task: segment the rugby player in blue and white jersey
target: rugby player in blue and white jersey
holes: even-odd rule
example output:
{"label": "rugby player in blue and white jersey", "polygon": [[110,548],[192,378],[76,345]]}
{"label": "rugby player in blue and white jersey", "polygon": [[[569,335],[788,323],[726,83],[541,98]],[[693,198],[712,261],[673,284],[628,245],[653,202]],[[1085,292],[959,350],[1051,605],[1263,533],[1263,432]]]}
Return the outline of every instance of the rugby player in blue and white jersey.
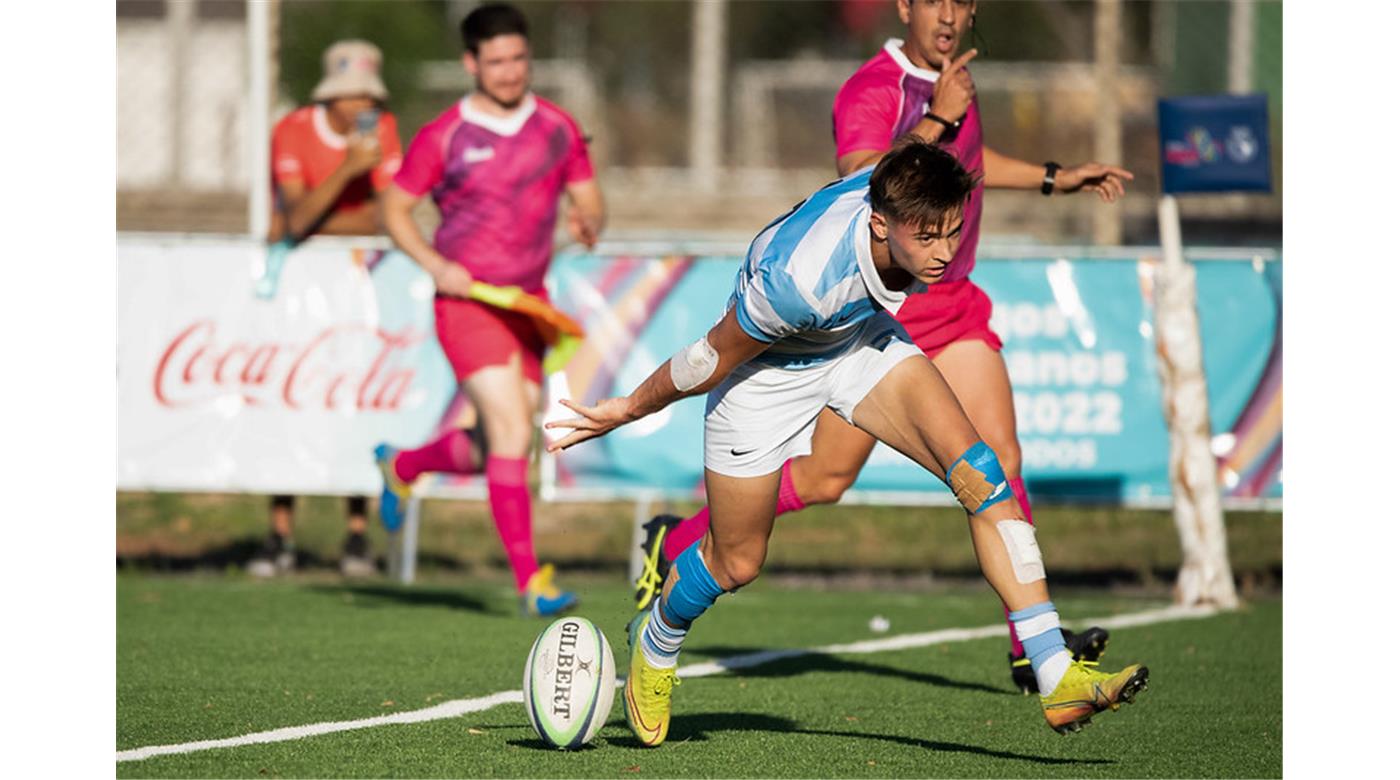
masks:
{"label": "rugby player in blue and white jersey", "polygon": [[976,182],[950,154],[917,138],[901,142],[877,164],[828,185],[763,230],[752,243],[723,317],[707,334],[663,364],[630,395],[587,406],[563,401],[580,416],[548,425],[573,430],[549,448],[556,452],[653,413],[684,397],[708,391],[705,425],[705,476],[711,516],[708,534],[679,555],[652,610],[640,612],[629,626],[630,663],[624,693],[628,724],[644,745],[659,745],[667,736],[678,652],[691,625],[719,596],[755,580],[765,558],[777,501],[782,463],[807,449],[818,415],[826,408],[912,459],[949,485],[968,513],[973,544],[983,574],[1005,604],[1037,676],[1044,717],[1056,731],[1076,731],[1096,713],[1129,701],[1147,684],[1148,668],[1134,664],[1115,674],[1098,673],[1089,663],[1073,661],[1065,646],[1032,525],[1026,522],[993,451],[979,437],[941,374],[894,319],[907,295],[941,279],[959,244],[964,205]]}

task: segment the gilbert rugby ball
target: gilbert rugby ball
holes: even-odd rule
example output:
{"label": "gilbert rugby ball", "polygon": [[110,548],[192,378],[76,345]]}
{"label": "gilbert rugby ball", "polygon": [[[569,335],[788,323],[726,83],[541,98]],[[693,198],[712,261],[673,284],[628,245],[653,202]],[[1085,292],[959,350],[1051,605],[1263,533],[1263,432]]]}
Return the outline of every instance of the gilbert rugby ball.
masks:
{"label": "gilbert rugby ball", "polygon": [[525,667],[523,681],[524,702],[529,722],[541,739],[558,748],[576,749],[590,741],[608,719],[616,686],[615,660],[604,635],[592,622],[582,617],[570,616],[558,619],[541,633],[530,650]]}

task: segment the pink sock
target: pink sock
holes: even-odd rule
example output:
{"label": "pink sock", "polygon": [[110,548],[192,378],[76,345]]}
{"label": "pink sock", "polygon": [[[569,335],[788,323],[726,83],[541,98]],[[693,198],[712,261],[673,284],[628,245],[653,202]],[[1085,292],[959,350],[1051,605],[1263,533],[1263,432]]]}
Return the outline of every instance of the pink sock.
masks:
{"label": "pink sock", "polygon": [[781,473],[779,493],[776,509],[776,516],[780,516],[786,513],[803,509],[806,505],[798,495],[792,480],[791,472],[792,460],[784,461]]}
{"label": "pink sock", "polygon": [[400,451],[394,461],[395,474],[406,483],[411,483],[424,472],[446,472],[464,474],[478,473],[482,465],[475,460],[471,438],[466,430],[452,429],[438,438],[416,449]]}
{"label": "pink sock", "polygon": [[709,508],[706,504],[695,515],[682,521],[676,528],[666,535],[663,541],[663,554],[668,561],[673,561],[687,548],[696,541],[703,537],[709,527]]}
{"label": "pink sock", "polygon": [[[1018,478],[1007,480],[1021,508],[1026,521],[1033,524],[1030,502],[1022,478]],[[1007,615],[1007,621],[1010,632],[1011,652],[1018,657],[1024,654],[1023,647],[1018,637],[1013,623],[1009,617],[1009,611],[1004,607],[1004,611]]]}
{"label": "pink sock", "polygon": [[[668,561],[673,561],[689,546],[703,537],[709,526],[709,508],[706,506],[701,508],[697,514],[683,521],[667,535],[663,543],[663,554]],[[776,515],[803,509],[805,504],[798,495],[791,478],[791,459],[784,463],[782,469]]]}
{"label": "pink sock", "polygon": [[1019,477],[1013,479],[1007,480],[1019,504],[1025,519],[1029,523],[1034,525],[1029,498],[1022,479]]}
{"label": "pink sock", "polygon": [[523,592],[529,579],[539,567],[534,553],[532,539],[530,498],[526,485],[527,464],[525,459],[488,456],[486,466],[489,501],[494,521],[516,581],[518,591]]}

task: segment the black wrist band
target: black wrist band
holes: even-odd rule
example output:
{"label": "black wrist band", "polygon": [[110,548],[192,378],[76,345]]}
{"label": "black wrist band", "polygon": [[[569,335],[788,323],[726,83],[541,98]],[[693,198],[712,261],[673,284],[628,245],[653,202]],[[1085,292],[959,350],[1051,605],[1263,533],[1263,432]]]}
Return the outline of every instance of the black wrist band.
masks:
{"label": "black wrist band", "polygon": [[1040,190],[1043,195],[1049,196],[1053,192],[1056,173],[1062,168],[1057,162],[1047,162],[1044,164],[1045,170],[1045,175]]}
{"label": "black wrist band", "polygon": [[961,119],[953,121],[948,120],[935,114],[931,110],[924,113],[924,118],[934,121],[943,125],[947,130],[955,130],[961,125]]}

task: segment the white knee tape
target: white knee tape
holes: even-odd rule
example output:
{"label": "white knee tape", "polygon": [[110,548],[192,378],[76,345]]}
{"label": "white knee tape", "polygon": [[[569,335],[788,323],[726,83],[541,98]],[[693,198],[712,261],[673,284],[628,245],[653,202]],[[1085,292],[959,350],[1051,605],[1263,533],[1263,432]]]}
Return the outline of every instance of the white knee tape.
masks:
{"label": "white knee tape", "polygon": [[1027,584],[1047,578],[1035,533],[1035,529],[1030,523],[1019,520],[1004,520],[997,523],[996,527],[1008,552],[1016,579],[1019,583]]}
{"label": "white knee tape", "polygon": [[677,352],[670,360],[670,371],[672,380],[677,389],[682,392],[687,392],[702,384],[711,377],[718,365],[718,354],[703,335],[700,339]]}

